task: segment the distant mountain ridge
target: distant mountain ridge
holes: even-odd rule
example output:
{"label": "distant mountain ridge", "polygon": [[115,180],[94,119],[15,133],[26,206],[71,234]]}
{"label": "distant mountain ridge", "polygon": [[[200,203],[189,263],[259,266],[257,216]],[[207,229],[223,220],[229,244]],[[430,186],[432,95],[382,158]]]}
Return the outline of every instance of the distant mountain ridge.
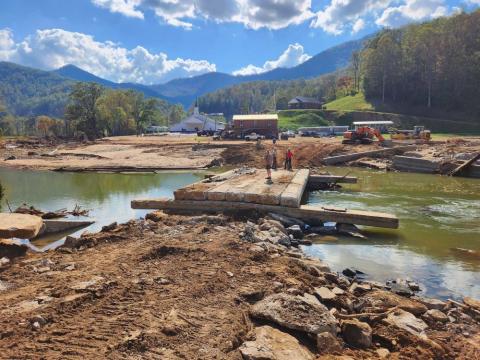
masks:
{"label": "distant mountain ridge", "polygon": [[254,81],[272,81],[314,78],[347,66],[353,52],[359,50],[366,38],[347,42],[323,51],[300,65],[290,68],[278,68],[264,73],[245,76],[239,76],[218,72],[208,73],[189,78],[174,79],[164,84],[152,85],[145,85],[134,83],[117,83],[104,79],[72,65],[67,65],[52,71],[46,71],[32,68],[8,62],[0,62],[0,97],[13,114],[24,116],[38,115],[42,114],[59,117],[63,117],[63,109],[68,99],[68,94],[76,81],[89,82],[95,82],[112,89],[131,89],[141,92],[148,97],[156,97],[174,104],[179,103],[187,108],[191,106],[196,98],[231,86]]}
{"label": "distant mountain ridge", "polygon": [[244,76],[236,76],[224,73],[216,72],[208,73],[189,78],[175,79],[163,84],[148,86],[163,95],[175,99],[187,106],[191,104],[195,98],[226,87],[247,82],[269,80],[290,80],[303,78],[308,79],[332,72],[348,65],[351,59],[352,53],[361,49],[365,41],[373,36],[372,34],[361,39],[343,43],[323,51],[303,63],[291,68],[278,68],[264,73]]}

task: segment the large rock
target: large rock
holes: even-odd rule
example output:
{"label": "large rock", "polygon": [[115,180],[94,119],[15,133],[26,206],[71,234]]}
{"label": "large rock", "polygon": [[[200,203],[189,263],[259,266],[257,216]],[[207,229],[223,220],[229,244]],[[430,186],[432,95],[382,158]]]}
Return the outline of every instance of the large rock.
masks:
{"label": "large rock", "polygon": [[291,261],[293,261],[299,265],[303,270],[315,276],[319,276],[323,273],[331,271],[330,270],[330,268],[325,263],[318,259],[299,258],[301,259],[291,259]]}
{"label": "large rock", "polygon": [[356,319],[352,319],[343,321],[341,326],[342,330],[342,335],[345,341],[350,345],[357,348],[369,348],[372,344],[372,330],[370,326],[366,323],[360,321]]}
{"label": "large rock", "polygon": [[14,238],[29,239],[34,237],[38,235],[43,226],[43,221],[40,217],[32,215],[25,214],[7,213],[0,213],[0,238]]}
{"label": "large rock", "polygon": [[476,299],[469,297],[465,297],[463,300],[464,303],[469,306],[479,311],[480,311],[480,301]]}
{"label": "large rock", "polygon": [[445,323],[448,322],[448,316],[439,310],[435,309],[430,309],[432,310],[428,310],[424,315],[424,317],[428,320],[436,321],[437,322],[441,322]]}
{"label": "large rock", "polygon": [[377,307],[381,307],[390,308],[395,306],[399,308],[409,312],[415,315],[420,315],[424,313],[428,310],[426,306],[421,303],[417,301],[400,296],[388,291],[381,290],[377,290],[369,293],[364,297],[372,306]]}
{"label": "large rock", "polygon": [[251,314],[254,318],[271,321],[283,327],[311,334],[318,334],[324,332],[329,332],[336,336],[337,321],[324,305],[315,303],[307,300],[301,296],[296,296],[283,293],[270,295],[252,307]]}
{"label": "large rock", "polygon": [[15,240],[9,239],[0,239],[0,258],[4,258],[12,259],[16,257],[24,256],[28,250],[27,246],[22,244],[18,244]]}
{"label": "large rock", "polygon": [[391,325],[395,326],[417,336],[423,333],[429,326],[422,320],[417,318],[412,314],[404,310],[398,309],[388,315],[386,322]]}
{"label": "large rock", "polygon": [[294,225],[287,228],[288,234],[292,234],[295,239],[302,239],[304,235],[299,225]]}
{"label": "large rock", "polygon": [[322,354],[326,354],[330,353],[339,352],[342,350],[342,346],[339,341],[337,337],[328,332],[322,332],[324,333],[317,334],[316,341],[317,351]]}
{"label": "large rock", "polygon": [[441,310],[445,308],[446,304],[446,303],[440,300],[436,299],[429,298],[423,297],[412,297],[411,299],[419,302],[426,306],[427,309],[434,309]]}
{"label": "large rock", "polygon": [[315,288],[315,295],[323,302],[330,302],[336,298],[336,295],[331,290],[326,287],[321,287],[319,288]]}
{"label": "large rock", "polygon": [[242,355],[245,360],[313,360],[314,356],[292,336],[286,333],[280,331],[269,326],[263,326],[255,329],[255,341],[248,341],[241,345],[239,349]]}

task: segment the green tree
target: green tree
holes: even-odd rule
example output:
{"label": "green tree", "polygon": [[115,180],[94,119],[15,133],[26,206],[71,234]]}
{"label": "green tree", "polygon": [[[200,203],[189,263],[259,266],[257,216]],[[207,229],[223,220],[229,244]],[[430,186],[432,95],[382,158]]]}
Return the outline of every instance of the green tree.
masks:
{"label": "green tree", "polygon": [[69,103],[65,110],[65,117],[71,122],[75,122],[77,129],[84,132],[89,139],[94,139],[99,138],[101,134],[98,122],[96,107],[97,102],[104,92],[104,88],[98,84],[94,83],[76,83],[74,86],[72,91],[69,96]]}

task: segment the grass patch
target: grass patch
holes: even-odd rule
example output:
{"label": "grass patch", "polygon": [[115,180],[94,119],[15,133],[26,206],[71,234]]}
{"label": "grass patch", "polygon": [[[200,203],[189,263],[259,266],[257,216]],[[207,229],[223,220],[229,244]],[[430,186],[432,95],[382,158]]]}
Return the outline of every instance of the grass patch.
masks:
{"label": "grass patch", "polygon": [[302,127],[327,126],[331,124],[326,120],[321,110],[315,110],[286,110],[278,112],[279,120],[279,127],[283,129],[297,130]]}
{"label": "grass patch", "polygon": [[373,111],[374,107],[371,103],[366,100],[364,94],[360,92],[353,96],[346,96],[342,98],[333,101],[329,103],[325,104],[327,110],[344,111]]}

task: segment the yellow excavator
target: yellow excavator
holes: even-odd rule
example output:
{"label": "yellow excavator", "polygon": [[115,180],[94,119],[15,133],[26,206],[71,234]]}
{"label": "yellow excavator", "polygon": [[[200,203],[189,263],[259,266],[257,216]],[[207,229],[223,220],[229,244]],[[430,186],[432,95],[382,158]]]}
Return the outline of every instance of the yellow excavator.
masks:
{"label": "yellow excavator", "polygon": [[431,137],[431,132],[430,130],[426,130],[424,126],[415,126],[413,130],[393,130],[391,134],[391,139],[394,140],[421,140],[430,141]]}

